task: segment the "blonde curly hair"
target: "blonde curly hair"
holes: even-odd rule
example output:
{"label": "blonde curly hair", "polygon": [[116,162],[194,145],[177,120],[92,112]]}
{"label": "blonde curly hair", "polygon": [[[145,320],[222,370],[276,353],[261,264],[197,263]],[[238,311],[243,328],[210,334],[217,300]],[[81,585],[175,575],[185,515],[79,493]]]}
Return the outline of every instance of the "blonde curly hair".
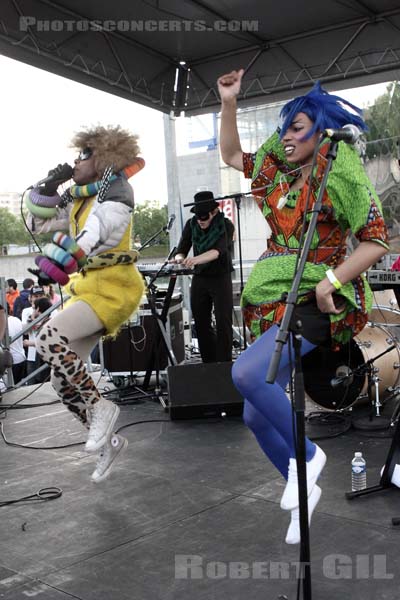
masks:
{"label": "blonde curly hair", "polygon": [[87,148],[92,149],[97,173],[101,176],[108,166],[112,166],[115,172],[120,171],[133,163],[140,152],[138,141],[138,136],[133,134],[126,130],[122,129],[119,125],[113,126],[105,126],[89,127],[75,134],[71,142],[71,146],[79,150],[83,150]]}

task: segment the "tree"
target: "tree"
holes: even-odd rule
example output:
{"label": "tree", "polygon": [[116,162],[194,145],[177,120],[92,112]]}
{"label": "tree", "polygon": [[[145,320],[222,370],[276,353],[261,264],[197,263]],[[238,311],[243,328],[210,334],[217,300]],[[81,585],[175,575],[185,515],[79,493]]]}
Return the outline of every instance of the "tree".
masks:
{"label": "tree", "polygon": [[23,244],[27,242],[27,233],[20,217],[17,217],[5,208],[0,208],[0,246],[6,246],[10,244]]}
{"label": "tree", "polygon": [[[168,210],[166,205],[160,208],[154,207],[150,201],[146,201],[144,204],[136,205],[133,217],[133,240],[138,243],[143,244],[159,230],[167,224],[168,216]],[[168,237],[163,231],[155,241],[156,243],[166,245],[168,244]]]}
{"label": "tree", "polygon": [[[5,208],[0,208],[0,249],[11,244],[31,246],[34,245],[33,240],[21,218],[16,216],[7,209]],[[49,233],[40,235],[36,234],[34,235],[40,245],[51,240],[53,233]]]}
{"label": "tree", "polygon": [[369,107],[365,110],[365,120],[369,128],[367,135],[367,140],[371,142],[375,140],[386,140],[381,142],[367,144],[367,156],[371,158],[383,152],[388,154],[392,152],[396,157],[399,150],[400,132],[400,83],[396,81],[389,84],[385,93],[377,98],[374,104]]}

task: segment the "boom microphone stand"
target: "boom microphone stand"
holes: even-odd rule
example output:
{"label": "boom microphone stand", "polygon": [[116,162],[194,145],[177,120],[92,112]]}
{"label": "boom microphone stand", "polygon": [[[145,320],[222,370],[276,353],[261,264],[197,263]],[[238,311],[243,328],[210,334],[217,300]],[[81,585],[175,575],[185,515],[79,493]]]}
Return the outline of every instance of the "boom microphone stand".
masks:
{"label": "boom microphone stand", "polygon": [[322,200],[333,161],[336,157],[338,141],[332,140],[327,155],[327,163],[317,198],[313,210],[313,214],[309,224],[300,257],[297,270],[289,293],[286,300],[286,308],[275,342],[275,347],[268,370],[266,379],[266,383],[274,383],[276,378],[281,358],[283,347],[287,342],[290,330],[292,337],[295,356],[294,397],[297,436],[296,441],[296,454],[298,478],[301,540],[300,551],[300,570],[298,576],[299,582],[303,581],[303,598],[307,600],[312,599],[310,549],[308,515],[308,500],[306,466],[305,439],[305,393],[301,359],[301,321],[297,322],[294,328],[290,325],[298,297],[298,292],[307,260],[316,226],[318,217],[322,207]]}

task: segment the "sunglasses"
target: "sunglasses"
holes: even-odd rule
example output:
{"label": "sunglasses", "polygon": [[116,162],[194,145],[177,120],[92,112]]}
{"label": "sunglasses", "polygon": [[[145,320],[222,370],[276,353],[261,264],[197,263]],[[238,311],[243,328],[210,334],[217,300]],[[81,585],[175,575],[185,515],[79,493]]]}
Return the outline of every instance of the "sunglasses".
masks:
{"label": "sunglasses", "polygon": [[208,220],[210,216],[210,213],[202,213],[197,215],[196,214],[196,219],[203,222]]}
{"label": "sunglasses", "polygon": [[78,158],[80,161],[84,161],[92,157],[93,152],[91,148],[85,148],[79,152]]}

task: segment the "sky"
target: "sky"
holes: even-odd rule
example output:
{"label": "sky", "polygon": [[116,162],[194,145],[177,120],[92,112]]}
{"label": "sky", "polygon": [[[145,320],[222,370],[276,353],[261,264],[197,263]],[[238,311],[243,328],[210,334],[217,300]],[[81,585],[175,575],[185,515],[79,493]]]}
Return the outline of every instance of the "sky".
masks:
{"label": "sky", "polygon": [[167,190],[164,143],[163,117],[161,112],[52,74],[0,55],[1,106],[0,117],[1,142],[0,147],[0,192],[20,192],[46,176],[49,170],[61,163],[68,162],[72,164],[76,154],[69,146],[72,135],[86,125],[120,125],[133,133],[139,134],[139,145],[147,166],[131,180],[134,188],[136,201],[157,200],[162,205],[167,203]]}
{"label": "sky", "polygon": [[[0,55],[1,106],[0,117],[1,142],[0,147],[0,192],[20,192],[47,175],[48,171],[61,163],[68,162],[72,165],[75,154],[69,147],[70,140],[74,132],[87,125],[108,124],[118,124],[140,136],[139,142],[146,167],[131,180],[135,193],[135,200],[139,203],[152,199],[163,205],[168,203],[164,142],[163,115],[158,111],[69,80]],[[339,95],[359,106],[363,107],[385,92],[387,84],[378,84],[357,89],[340,91]],[[189,127],[188,120],[182,117],[176,120],[177,130],[178,154],[185,153],[186,131]],[[205,119],[204,123],[212,121]]]}

